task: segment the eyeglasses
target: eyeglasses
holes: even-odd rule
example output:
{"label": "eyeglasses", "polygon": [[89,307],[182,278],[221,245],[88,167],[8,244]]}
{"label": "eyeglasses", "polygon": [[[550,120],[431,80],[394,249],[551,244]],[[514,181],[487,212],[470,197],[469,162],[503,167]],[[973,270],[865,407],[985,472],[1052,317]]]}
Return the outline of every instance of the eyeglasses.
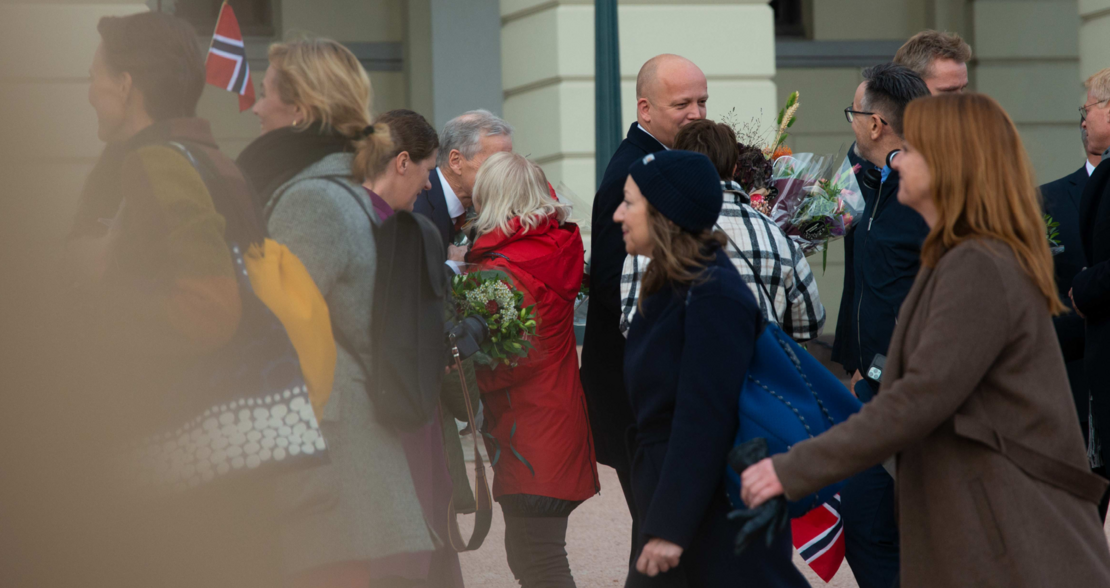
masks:
{"label": "eyeglasses", "polygon": [[1085,121],[1088,113],[1088,110],[1093,107],[1098,106],[1100,102],[1095,103],[1087,104],[1078,108],[1080,115],[1081,121]]}
{"label": "eyeglasses", "polygon": [[[844,108],[845,116],[848,122],[852,123],[855,114],[871,116],[877,114],[873,112],[859,111],[853,110],[851,106]],[[888,125],[889,123],[880,117],[879,119],[883,125]]]}

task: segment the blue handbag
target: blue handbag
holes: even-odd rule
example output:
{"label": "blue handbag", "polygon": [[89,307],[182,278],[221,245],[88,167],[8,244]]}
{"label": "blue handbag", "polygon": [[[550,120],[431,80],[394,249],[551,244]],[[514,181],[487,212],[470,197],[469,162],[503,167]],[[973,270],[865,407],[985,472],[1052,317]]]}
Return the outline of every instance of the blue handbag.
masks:
{"label": "blue handbag", "polygon": [[[729,242],[751,269],[756,282],[766,295],[774,322],[768,321],[758,340],[741,392],[739,404],[739,424],[734,447],[756,438],[766,439],[768,456],[788,451],[795,443],[817,436],[860,410],[862,404],[831,372],[784,332],[775,322],[780,322],[774,310],[774,299],[760,278],[757,270],[740,248],[729,238]],[[791,518],[798,518],[828,501],[843,487],[844,482],[839,482],[788,504]],[[726,467],[726,489],[733,508],[747,509],[740,497],[741,483],[740,474],[730,467]]]}
{"label": "blue handbag", "polygon": [[[756,342],[756,348],[741,392],[739,406],[739,425],[734,446],[759,437],[766,439],[769,455],[786,452],[796,443],[819,435],[858,411],[863,406],[834,375],[774,324],[768,324]],[[826,502],[842,489],[844,482],[839,482],[788,504],[791,518],[797,518]],[[740,475],[731,468],[726,468],[726,489],[734,508],[746,508],[740,498]]]}

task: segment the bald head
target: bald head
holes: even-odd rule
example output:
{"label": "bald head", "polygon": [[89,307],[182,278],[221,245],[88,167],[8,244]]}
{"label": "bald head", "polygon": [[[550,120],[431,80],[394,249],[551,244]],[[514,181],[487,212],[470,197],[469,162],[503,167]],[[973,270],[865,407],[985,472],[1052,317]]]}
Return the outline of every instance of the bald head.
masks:
{"label": "bald head", "polygon": [[636,90],[637,104],[637,119],[640,125],[667,147],[671,147],[679,128],[691,122],[705,118],[708,97],[707,82],[704,73],[691,61],[678,55],[662,54],[647,61],[641,68],[637,78]]}

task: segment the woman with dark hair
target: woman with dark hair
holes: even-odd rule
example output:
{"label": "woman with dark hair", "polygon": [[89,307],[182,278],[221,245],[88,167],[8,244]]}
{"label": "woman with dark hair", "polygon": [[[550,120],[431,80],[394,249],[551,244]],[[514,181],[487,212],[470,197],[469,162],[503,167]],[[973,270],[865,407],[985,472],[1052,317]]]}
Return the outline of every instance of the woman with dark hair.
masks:
{"label": "woman with dark hair", "polygon": [[383,154],[380,159],[381,165],[376,165],[377,171],[363,182],[380,220],[384,221],[398,210],[412,211],[417,197],[422,190],[430,189],[429,174],[436,166],[439,143],[436,131],[422,115],[410,110],[398,109],[384,113],[377,118],[376,123],[388,126],[394,149]]}
{"label": "woman with dark hair", "polygon": [[281,531],[285,571],[293,588],[332,588],[407,585],[427,579],[427,560],[409,557],[416,552],[431,553],[434,549],[399,434],[377,419],[374,405],[366,389],[374,284],[377,264],[374,229],[381,222],[362,183],[381,179],[389,166],[398,163],[411,173],[417,146],[406,146],[400,154],[387,124],[371,121],[372,91],[369,77],[356,57],[344,45],[328,39],[309,39],[271,45],[262,95],[254,107],[265,133],[244,150],[238,161],[256,189],[273,239],[286,246],[302,262],[326,300],[337,342],[337,357],[333,390],[323,409],[320,427],[327,444],[330,463],[277,478],[277,504],[284,512]]}
{"label": "woman with dark hair", "polygon": [[[458,554],[448,542],[449,506],[453,499],[452,479],[445,450],[445,435],[454,435],[452,441],[458,445],[458,430],[452,417],[440,410],[429,423],[414,431],[398,431],[426,521],[444,542],[433,552],[422,551],[402,556],[413,568],[428,569],[424,585],[430,588],[462,588],[463,580]],[[384,152],[373,167],[377,170],[363,184],[380,222],[384,222],[399,210],[411,211],[418,195],[422,190],[430,188],[429,174],[435,167],[439,143],[436,131],[423,116],[411,110],[399,109],[381,114],[374,123],[388,126],[394,149]],[[458,467],[466,468],[460,457]]]}
{"label": "woman with dark hair", "polygon": [[[180,19],[158,12],[105,18],[97,25],[102,38],[90,69],[89,101],[97,114],[99,137],[108,144],[87,180],[66,247],[75,271],[73,277],[95,300],[105,349],[112,349],[118,369],[107,370],[120,393],[154,389],[180,374],[182,368],[229,343],[239,326],[241,303],[229,243],[245,246],[263,241],[264,230],[242,175],[228,158],[219,152],[207,121],[195,117],[196,106],[205,82],[204,67],[192,27]],[[155,411],[167,400],[149,392],[128,396],[128,409]],[[212,192],[191,158],[208,162],[222,189]],[[151,413],[135,421],[159,428]]]}
{"label": "woman with dark hair", "polygon": [[1031,165],[1013,122],[993,98],[974,93],[918,98],[905,109],[903,151],[892,163],[902,178],[897,200],[919,213],[931,230],[922,247],[922,269],[900,311],[879,393],[858,414],[821,435],[749,467],[742,475],[744,501],[752,508],[776,496],[799,497],[895,457],[903,588],[931,586],[1110,586],[1110,554],[1096,507],[1108,483],[1090,471],[1051,316],[1065,311],[1055,288],[1052,260]]}
{"label": "woman with dark hair", "polygon": [[783,533],[769,548],[757,541],[740,556],[733,556],[733,545],[740,526],[726,519],[730,509],[724,488],[725,461],[738,429],[739,394],[763,323],[756,300],[723,249],[728,237],[713,228],[723,205],[719,172],[705,155],[684,150],[654,153],[633,164],[625,186],[625,198],[613,217],[621,225],[627,253],[652,258],[643,277],[638,313],[630,325],[625,358],[626,389],[636,418],[632,478],[640,528],[639,555],[625,585],[665,585],[709,587],[745,585],[767,587],[808,586],[793,564],[790,533]]}
{"label": "woman with dark hair", "polygon": [[[231,248],[263,243],[265,231],[244,179],[232,161],[219,152],[207,121],[196,118],[196,107],[205,84],[204,62],[194,29],[184,21],[161,12],[102,18],[97,26],[101,40],[91,64],[88,98],[97,116],[98,136],[107,146],[87,180],[66,246],[72,301],[59,311],[76,315],[66,324],[59,356],[78,365],[67,409],[81,416],[81,441],[71,446],[96,466],[117,452],[117,442],[134,442],[178,426],[190,400],[173,393],[183,386],[203,397],[205,371],[226,351],[243,324],[250,293],[239,290]],[[80,556],[61,565],[88,562],[79,573],[87,584],[123,586],[268,586],[279,580],[270,557],[275,552],[264,504],[240,488],[152,497],[146,488],[135,488],[112,467],[90,472],[80,480],[83,509],[96,510],[96,520],[80,510],[58,519],[90,527],[68,535],[81,538]]]}

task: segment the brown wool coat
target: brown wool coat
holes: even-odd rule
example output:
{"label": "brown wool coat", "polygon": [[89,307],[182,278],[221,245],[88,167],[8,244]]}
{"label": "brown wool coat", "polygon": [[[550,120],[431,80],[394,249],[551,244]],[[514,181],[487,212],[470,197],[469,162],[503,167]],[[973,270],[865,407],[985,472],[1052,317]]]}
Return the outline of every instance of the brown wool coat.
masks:
{"label": "brown wool coat", "polygon": [[890,347],[881,392],[856,415],[840,425],[772,459],[787,496],[803,496],[896,455],[902,587],[987,587],[1110,586],[1110,553],[1095,507],[1106,483],[1089,472],[1065,368],[1044,298],[1022,269],[1009,248],[994,240],[963,243],[945,254],[934,269],[923,268],[902,307]]}

